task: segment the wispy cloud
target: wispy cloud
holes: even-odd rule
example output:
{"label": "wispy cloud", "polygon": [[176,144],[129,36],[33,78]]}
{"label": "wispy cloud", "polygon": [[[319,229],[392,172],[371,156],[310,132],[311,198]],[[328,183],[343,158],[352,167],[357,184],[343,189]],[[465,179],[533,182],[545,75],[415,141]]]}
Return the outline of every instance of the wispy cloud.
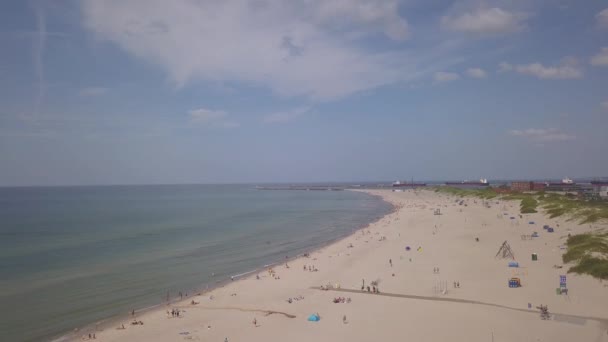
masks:
{"label": "wispy cloud", "polygon": [[310,107],[300,107],[291,110],[280,112],[270,114],[263,117],[263,122],[268,123],[283,123],[291,121],[310,111]]}
{"label": "wispy cloud", "polygon": [[516,32],[520,31],[525,28],[524,20],[528,17],[525,14],[513,12],[496,7],[492,8],[478,8],[471,11],[453,15],[443,16],[441,19],[441,26],[446,29],[468,33],[479,34],[477,35],[502,34]]}
{"label": "wispy cloud", "polygon": [[469,77],[481,79],[487,77],[487,74],[483,69],[479,68],[468,68],[466,72]]}
{"label": "wispy cloud", "polygon": [[591,58],[591,64],[594,66],[608,66],[608,47],[603,47],[599,53],[595,55]]}
{"label": "wispy cloud", "polygon": [[230,128],[235,128],[241,126],[238,122],[227,118],[229,114],[224,111],[218,110],[214,110],[203,108],[199,108],[188,111],[190,118],[191,123],[198,125],[211,126],[215,127]]}
{"label": "wispy cloud", "polygon": [[203,124],[207,124],[212,122],[217,121],[227,116],[226,112],[218,110],[213,110],[202,108],[197,109],[193,109],[188,112],[193,123]]}
{"label": "wispy cloud", "polygon": [[451,72],[436,72],[434,75],[434,81],[437,83],[443,83],[453,81],[460,79],[460,78],[459,74]]}
{"label": "wispy cloud", "polygon": [[542,143],[553,142],[570,141],[576,139],[576,136],[563,132],[558,129],[554,128],[543,129],[533,128],[527,128],[529,129],[517,130],[511,130],[507,133],[512,136],[524,138],[529,140],[533,142]]}
{"label": "wispy cloud", "polygon": [[608,29],[608,8],[606,8],[598,13],[597,15],[596,13],[596,18],[597,24],[599,28]]}
{"label": "wispy cloud", "polygon": [[271,2],[226,0],[200,2],[181,0],[170,1],[152,0],[144,1],[83,1],[82,5],[84,26],[100,38],[114,43],[135,57],[148,61],[162,68],[177,87],[199,80],[234,82],[251,86],[263,86],[282,96],[300,96],[317,101],[331,100],[381,86],[423,77],[419,70],[427,70],[431,74],[439,69],[429,64],[447,64],[448,57],[440,61],[428,57],[439,50],[436,45],[426,47],[413,54],[403,49],[371,49],[364,38],[385,39],[395,45],[401,44],[410,34],[407,20],[399,9],[399,0],[318,0]]}
{"label": "wispy cloud", "polygon": [[552,66],[546,66],[540,63],[513,65],[505,62],[499,63],[499,72],[514,71],[519,72],[517,73],[534,76],[540,79],[552,80],[563,79],[577,79],[583,77],[583,70],[578,65],[577,60],[570,58],[565,58],[560,64]]}
{"label": "wispy cloud", "polygon": [[108,90],[107,88],[101,87],[88,87],[81,89],[79,93],[81,97],[82,96],[99,96],[105,94]]}

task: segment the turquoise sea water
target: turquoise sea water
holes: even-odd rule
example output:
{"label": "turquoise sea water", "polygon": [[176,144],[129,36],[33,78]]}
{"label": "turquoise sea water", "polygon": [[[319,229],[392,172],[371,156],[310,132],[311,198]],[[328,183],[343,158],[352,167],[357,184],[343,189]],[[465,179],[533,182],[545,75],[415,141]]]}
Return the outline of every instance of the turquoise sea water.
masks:
{"label": "turquoise sea water", "polygon": [[211,287],[233,275],[240,274],[306,251],[347,234],[391,211],[389,204],[366,194],[347,191],[260,191],[245,185],[168,185],[164,186],[129,186],[0,188],[0,332],[0,341],[30,341],[49,340],[67,331],[117,315],[124,315],[134,308],[143,308],[162,303],[168,292],[174,297],[178,293]]}

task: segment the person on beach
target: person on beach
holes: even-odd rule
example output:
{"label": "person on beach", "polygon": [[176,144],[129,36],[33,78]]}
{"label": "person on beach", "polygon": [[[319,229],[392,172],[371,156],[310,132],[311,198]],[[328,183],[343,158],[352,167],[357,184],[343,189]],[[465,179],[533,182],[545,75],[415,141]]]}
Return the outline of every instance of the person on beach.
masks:
{"label": "person on beach", "polygon": [[346,324],[347,322],[346,315],[344,315],[343,318],[343,324]]}
{"label": "person on beach", "polygon": [[389,263],[391,267],[393,266],[392,261],[392,259],[389,259]]}
{"label": "person on beach", "polygon": [[253,320],[253,324],[256,328],[257,326],[257,320],[255,317]]}

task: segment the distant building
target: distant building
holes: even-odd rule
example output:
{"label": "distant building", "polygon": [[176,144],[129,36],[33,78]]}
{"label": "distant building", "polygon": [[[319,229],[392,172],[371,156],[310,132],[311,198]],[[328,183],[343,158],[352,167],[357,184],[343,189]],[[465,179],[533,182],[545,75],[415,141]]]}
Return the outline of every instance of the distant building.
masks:
{"label": "distant building", "polygon": [[513,181],[515,182],[511,182],[511,190],[514,191],[524,192],[525,191],[531,191],[533,187],[534,183],[529,181]]}
{"label": "distant building", "polygon": [[537,191],[544,191],[547,185],[545,184],[547,183],[532,183],[532,189],[530,190]]}
{"label": "distant building", "polygon": [[546,191],[569,192],[578,192],[581,188],[582,187],[578,184],[574,183],[547,183],[545,188],[543,189]]}
{"label": "distant building", "polygon": [[591,182],[592,189],[592,193],[596,196],[597,196],[603,199],[608,199],[608,182],[603,182],[593,181],[595,182]]}

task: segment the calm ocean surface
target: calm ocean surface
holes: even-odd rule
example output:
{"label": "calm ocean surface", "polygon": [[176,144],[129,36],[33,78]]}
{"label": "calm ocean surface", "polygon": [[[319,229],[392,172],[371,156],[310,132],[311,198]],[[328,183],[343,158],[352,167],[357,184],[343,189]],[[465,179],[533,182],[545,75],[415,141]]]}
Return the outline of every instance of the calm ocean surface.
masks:
{"label": "calm ocean surface", "polygon": [[369,195],[347,191],[260,191],[244,185],[169,185],[165,186],[133,186],[0,188],[0,332],[0,341],[30,341],[49,340],[67,331],[117,315],[125,315],[133,308],[144,308],[161,303],[169,290],[173,297],[179,292],[205,288],[228,278],[303,252],[345,235],[389,212],[391,205]]}

